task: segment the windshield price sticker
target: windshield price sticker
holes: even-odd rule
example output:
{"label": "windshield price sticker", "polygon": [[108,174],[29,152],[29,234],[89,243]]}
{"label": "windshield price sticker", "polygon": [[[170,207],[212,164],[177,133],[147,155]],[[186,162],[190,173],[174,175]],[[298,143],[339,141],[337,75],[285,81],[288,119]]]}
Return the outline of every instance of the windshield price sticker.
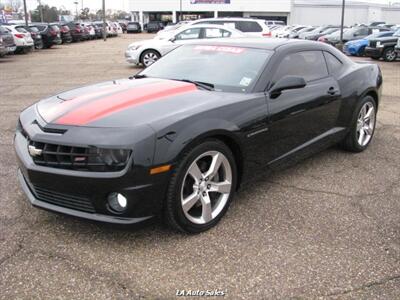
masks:
{"label": "windshield price sticker", "polygon": [[195,47],[195,50],[212,51],[228,53],[237,54],[243,53],[245,50],[245,48],[234,47],[224,46],[218,46],[200,45]]}

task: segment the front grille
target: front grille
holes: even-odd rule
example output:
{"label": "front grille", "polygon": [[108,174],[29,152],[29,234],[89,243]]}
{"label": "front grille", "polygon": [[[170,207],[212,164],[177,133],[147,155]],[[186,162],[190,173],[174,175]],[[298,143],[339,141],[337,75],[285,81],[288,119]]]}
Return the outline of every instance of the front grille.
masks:
{"label": "front grille", "polygon": [[[125,150],[120,150],[102,149],[95,147],[77,147],[30,141],[29,145],[29,149],[34,162],[38,165],[56,168],[67,169],[82,171],[107,172],[120,171],[125,167],[129,158],[129,151]],[[118,151],[123,151],[121,157],[116,158],[115,155],[118,155]],[[33,154],[36,150],[36,154],[32,155]]]}
{"label": "front grille", "polygon": [[77,210],[94,214],[95,210],[89,198],[83,197],[85,196],[66,194],[62,193],[53,191],[39,187],[33,185],[33,189],[37,199],[41,201],[59,206]]}
{"label": "front grille", "polygon": [[370,41],[369,44],[370,47],[372,48],[376,48],[376,41]]}

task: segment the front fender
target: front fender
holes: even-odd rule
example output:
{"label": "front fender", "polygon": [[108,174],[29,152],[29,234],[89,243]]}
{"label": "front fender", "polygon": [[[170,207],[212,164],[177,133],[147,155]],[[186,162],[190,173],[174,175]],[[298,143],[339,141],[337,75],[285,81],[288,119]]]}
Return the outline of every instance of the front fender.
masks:
{"label": "front fender", "polygon": [[178,160],[181,153],[186,149],[197,142],[207,137],[216,136],[224,136],[234,140],[238,145],[242,145],[239,136],[239,127],[233,123],[225,120],[213,118],[206,118],[204,119],[199,119],[193,122],[187,121],[184,122],[177,127],[164,130],[159,134],[156,143],[156,147],[154,159],[154,165],[159,165],[169,163],[174,163]]}

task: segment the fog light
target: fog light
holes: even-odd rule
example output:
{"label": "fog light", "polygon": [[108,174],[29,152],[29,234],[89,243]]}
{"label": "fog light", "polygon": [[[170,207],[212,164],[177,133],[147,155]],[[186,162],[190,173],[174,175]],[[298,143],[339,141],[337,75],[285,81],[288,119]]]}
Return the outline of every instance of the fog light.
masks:
{"label": "fog light", "polygon": [[127,207],[127,201],[126,197],[119,193],[114,193],[116,192],[109,194],[108,199],[108,203],[111,209],[116,212],[120,213],[124,211]]}

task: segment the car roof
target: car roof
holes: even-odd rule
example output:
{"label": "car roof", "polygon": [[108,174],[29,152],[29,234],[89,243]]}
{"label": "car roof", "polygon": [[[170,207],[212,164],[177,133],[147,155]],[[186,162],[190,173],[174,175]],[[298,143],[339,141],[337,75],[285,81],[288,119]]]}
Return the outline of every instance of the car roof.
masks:
{"label": "car roof", "polygon": [[200,40],[190,44],[196,44],[218,46],[238,47],[245,48],[249,48],[262,49],[267,50],[274,51],[281,47],[290,47],[303,48],[309,50],[328,50],[333,47],[324,43],[306,40],[293,39],[273,38],[266,38],[260,37],[258,38],[240,37],[239,38],[219,39],[212,39]]}
{"label": "car roof", "polygon": [[204,18],[193,21],[193,22],[204,21],[251,21],[264,22],[266,21],[262,19],[250,18],[246,18],[236,17],[238,18],[232,17],[223,17],[219,18]]}

